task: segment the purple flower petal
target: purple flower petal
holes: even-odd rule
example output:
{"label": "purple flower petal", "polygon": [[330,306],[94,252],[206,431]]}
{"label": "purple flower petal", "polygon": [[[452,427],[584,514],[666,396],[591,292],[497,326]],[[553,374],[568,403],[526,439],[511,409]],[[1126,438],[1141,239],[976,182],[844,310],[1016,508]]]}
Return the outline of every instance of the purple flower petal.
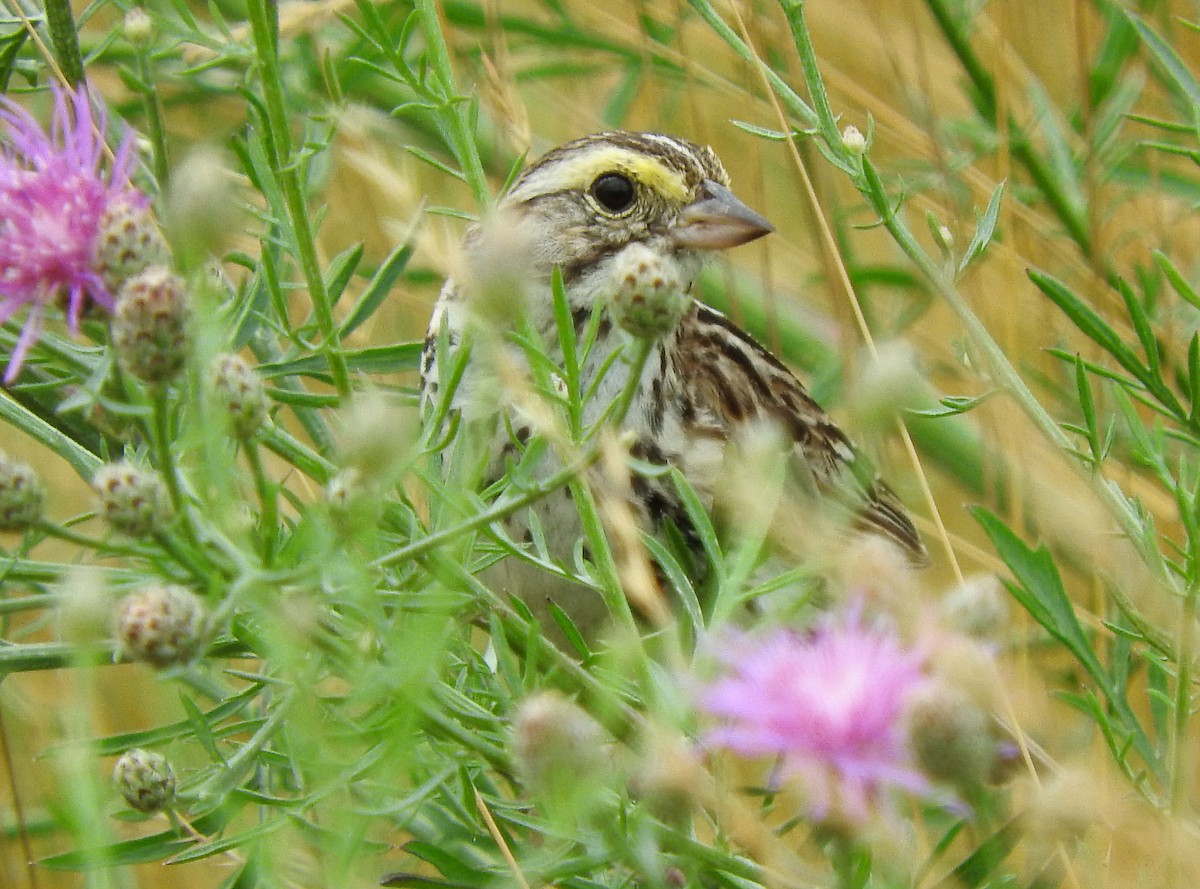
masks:
{"label": "purple flower petal", "polygon": [[129,183],[134,161],[131,133],[120,143],[113,163],[104,169],[107,117],[102,107],[94,111],[87,88],[81,84],[74,92],[54,87],[54,108],[48,134],[26,110],[7,98],[0,98],[0,126],[5,131],[0,152],[0,236],[6,249],[0,254],[0,322],[26,307],[26,320],[3,377],[6,384],[14,380],[27,353],[40,334],[47,306],[64,305],[69,328],[74,332],[88,303],[111,309],[114,299],[96,268],[96,252],[104,210],[117,199],[143,205],[147,199]]}
{"label": "purple flower petal", "polygon": [[923,682],[923,654],[904,647],[893,634],[862,626],[856,611],[842,625],[828,623],[805,635],[780,630],[763,637],[740,636],[729,641],[718,656],[727,672],[701,691],[701,707],[721,722],[707,733],[705,743],[751,757],[774,756],[781,758],[783,775],[800,780],[808,793],[811,815],[822,818],[835,798],[848,818],[865,819],[870,803],[885,786],[924,793],[929,783],[908,763],[901,720],[907,696]]}

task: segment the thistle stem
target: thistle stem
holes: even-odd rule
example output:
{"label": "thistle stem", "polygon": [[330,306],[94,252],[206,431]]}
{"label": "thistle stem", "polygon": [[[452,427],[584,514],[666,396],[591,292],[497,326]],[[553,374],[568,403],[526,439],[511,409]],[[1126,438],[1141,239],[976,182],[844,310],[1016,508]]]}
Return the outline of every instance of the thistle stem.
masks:
{"label": "thistle stem", "polygon": [[278,512],[277,493],[265,469],[257,442],[252,439],[242,443],[250,467],[261,509],[259,534],[262,559],[265,567],[269,568],[273,565],[278,533]]}
{"label": "thistle stem", "polygon": [[285,460],[305,475],[323,484],[329,481],[335,473],[334,465],[280,427],[269,424],[260,434],[262,445]]}
{"label": "thistle stem", "polygon": [[48,28],[60,70],[70,86],[75,87],[84,79],[84,67],[74,19],[69,0],[45,0],[44,7]]}
{"label": "thistle stem", "polygon": [[529,486],[525,492],[517,497],[492,506],[464,521],[427,536],[378,558],[372,563],[372,567],[379,568],[413,559],[425,554],[463,534],[479,529],[513,514],[570,483],[582,471],[599,459],[600,451],[598,447],[591,447],[578,458],[540,483]]}
{"label": "thistle stem", "polygon": [[149,51],[147,47],[138,46],[136,50],[136,69],[141,88],[144,111],[151,145],[155,180],[160,191],[165,191],[169,183],[169,169],[166,139],[162,111],[162,106],[157,89]]}
{"label": "thistle stem", "polygon": [[435,0],[416,0],[415,5],[427,46],[427,54],[433,73],[441,88],[443,101],[449,110],[442,119],[450,124],[445,133],[478,206],[485,207],[490,203],[491,198],[470,119],[469,104],[464,97],[458,95],[453,68]]}
{"label": "thistle stem", "polygon": [[184,517],[185,505],[170,446],[171,438],[171,422],[168,397],[165,386],[153,385],[150,389],[153,417],[152,447],[155,463],[166,485],[171,506],[176,515]]}
{"label": "thistle stem", "polygon": [[52,522],[43,520],[36,525],[37,529],[48,536],[92,550],[114,556],[130,556],[145,555],[133,547],[115,545],[104,540],[84,535],[62,525]]}
{"label": "thistle stem", "polygon": [[194,579],[205,585],[211,575],[207,565],[200,561],[197,555],[187,546],[183,544],[173,535],[165,530],[153,534],[154,539],[170,557],[189,572]]}
{"label": "thistle stem", "polygon": [[1180,614],[1179,645],[1172,731],[1170,794],[1170,811],[1176,815],[1181,814],[1186,803],[1189,784],[1191,746],[1188,742],[1188,732],[1192,711],[1192,664],[1198,599],[1200,595],[1200,582],[1193,581],[1189,586],[1184,597]]}
{"label": "thistle stem", "polygon": [[274,173],[279,182],[291,227],[292,237],[322,341],[321,346],[327,357],[335,390],[344,398],[351,392],[348,367],[340,346],[340,336],[334,318],[328,290],[320,267],[312,225],[298,170],[300,161],[293,153],[281,74],[278,62],[278,9],[275,0],[249,0],[248,12],[258,61],[269,135],[266,143]]}
{"label": "thistle stem", "polygon": [[598,429],[609,427],[619,427],[624,421],[640,388],[642,374],[646,364],[658,343],[655,339],[637,337],[632,340],[626,348],[632,348],[632,356],[630,362],[630,372],[619,395],[606,410],[604,414],[589,432],[589,438],[595,434]]}

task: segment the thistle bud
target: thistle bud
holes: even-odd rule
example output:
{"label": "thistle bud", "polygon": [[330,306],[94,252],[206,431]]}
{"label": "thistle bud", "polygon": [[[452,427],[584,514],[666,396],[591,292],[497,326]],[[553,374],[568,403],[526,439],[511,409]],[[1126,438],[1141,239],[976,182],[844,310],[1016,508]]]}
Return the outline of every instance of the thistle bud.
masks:
{"label": "thistle bud", "polygon": [[920,360],[915,350],[902,340],[879,343],[879,348],[864,365],[849,401],[855,425],[864,430],[883,432],[887,428],[893,428],[898,417],[902,417],[906,410],[925,405],[930,386],[920,371]]}
{"label": "thistle bud", "polygon": [[118,760],[113,771],[113,781],[129,805],[139,812],[153,813],[171,805],[176,789],[176,781],[172,768],[165,758],[154,752],[136,748],[125,752]]}
{"label": "thistle bud", "polygon": [[339,445],[345,465],[357,469],[361,480],[369,480],[372,487],[385,487],[391,484],[405,468],[412,457],[416,424],[409,421],[414,418],[393,398],[381,392],[366,391],[357,394],[343,410],[336,422]]}
{"label": "thistle bud", "polygon": [[175,378],[187,362],[189,348],[190,302],[185,282],[164,267],[155,266],[126,281],[120,290],[111,324],[113,344],[122,367],[145,383],[166,383]]}
{"label": "thistle bud", "polygon": [[939,608],[943,622],[949,627],[975,639],[998,641],[1006,627],[1009,615],[1007,599],[999,580],[995,575],[986,574],[971,577],[942,598]]}
{"label": "thistle bud", "polygon": [[38,521],[41,516],[44,498],[44,492],[39,480],[33,469],[25,463],[13,459],[0,450],[0,531],[22,531]]}
{"label": "thistle bud", "polygon": [[588,788],[594,787],[598,776],[604,773],[605,755],[602,730],[598,723],[577,705],[558,692],[544,691],[527,698],[519,706],[513,722],[514,744],[514,759],[524,783],[530,790],[550,803],[573,807],[586,801]]}
{"label": "thistle bud", "polygon": [[108,202],[99,221],[99,233],[96,243],[96,267],[110,292],[118,294],[123,283],[153,266],[166,265],[170,259],[170,251],[156,222],[152,211],[141,195],[127,194]]}
{"label": "thistle bud", "polygon": [[976,787],[986,780],[997,758],[999,748],[990,730],[990,718],[968,694],[944,682],[934,681],[914,691],[907,701],[907,726],[911,750],[918,765],[930,777],[964,788]]}
{"label": "thistle bud", "polygon": [[133,7],[125,15],[123,26],[126,39],[134,46],[144,46],[150,43],[153,37],[153,23],[147,12],[142,7]]}
{"label": "thistle bud", "polygon": [[865,153],[867,146],[867,142],[865,137],[859,129],[853,125],[849,125],[843,131],[841,135],[843,146],[852,153],[860,156]]}
{"label": "thistle bud", "polygon": [[361,473],[355,467],[350,467],[334,475],[325,486],[325,497],[331,508],[339,512],[343,512],[348,509],[352,501],[363,492]]}
{"label": "thistle bud", "polygon": [[697,752],[684,738],[653,727],[644,739],[630,781],[630,791],[659,818],[669,821],[686,818],[699,804],[704,775]]}
{"label": "thistle bud", "polygon": [[621,251],[614,264],[615,286],[609,309],[617,325],[632,336],[649,339],[657,339],[672,333],[693,302],[682,285],[675,264],[665,259],[643,244],[635,242]]}
{"label": "thistle bud", "polygon": [[118,604],[115,625],[115,632],[121,653],[131,660],[147,662],[157,668],[186,664],[198,654],[205,637],[206,617],[203,604],[197,596],[182,587],[166,585],[147,587],[127,596]]}
{"label": "thistle bud", "polygon": [[144,538],[161,528],[170,517],[170,508],[162,481],[156,472],[125,461],[103,465],[93,476],[92,485],[99,500],[99,511],[108,525],[116,531],[133,538]]}
{"label": "thistle bud", "polygon": [[267,401],[261,377],[240,355],[226,353],[216,356],[210,368],[212,392],[227,411],[234,434],[240,440],[248,440],[263,426],[267,416]]}
{"label": "thistle bud", "polygon": [[483,217],[470,239],[469,248],[463,257],[461,275],[472,318],[482,335],[502,334],[528,313],[532,283],[529,272],[534,262],[533,246],[527,226],[520,225],[516,214],[510,210],[499,210],[494,214]]}
{"label": "thistle bud", "polygon": [[201,147],[191,151],[173,166],[169,188],[162,206],[162,218],[166,236],[174,249],[178,266],[186,270],[198,269],[204,265],[211,254],[220,254],[231,236],[242,229],[242,216],[245,206],[236,175],[232,172],[229,161],[222,153],[210,147]]}

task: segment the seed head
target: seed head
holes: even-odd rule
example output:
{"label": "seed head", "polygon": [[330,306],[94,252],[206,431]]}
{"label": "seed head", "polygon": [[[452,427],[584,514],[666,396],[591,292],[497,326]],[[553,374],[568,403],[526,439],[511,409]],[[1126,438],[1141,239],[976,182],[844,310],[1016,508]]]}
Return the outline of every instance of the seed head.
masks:
{"label": "seed head", "polygon": [[136,748],[126,752],[118,759],[113,772],[113,781],[131,807],[140,812],[153,813],[171,805],[176,789],[176,781],[172,768],[165,758],[154,752]]}
{"label": "seed head", "polygon": [[158,668],[186,664],[198,654],[206,634],[206,615],[202,601],[191,592],[179,586],[156,585],[144,588],[125,597],[117,606],[115,631],[122,654],[132,660],[146,662]]}
{"label": "seed head", "polygon": [[112,322],[112,342],[122,366],[131,374],[146,383],[166,383],[174,379],[185,365],[190,351],[188,331],[191,313],[189,296],[184,281],[164,267],[155,266],[126,281],[121,288]]}
{"label": "seed head", "polygon": [[11,458],[0,450],[0,531],[23,531],[38,520],[41,516],[44,498],[44,491],[36,474],[29,465]]}
{"label": "seed head", "polygon": [[170,509],[162,479],[156,472],[125,461],[103,465],[92,478],[92,486],[98,497],[101,516],[115,530],[132,538],[145,538],[162,527],[170,517]]}

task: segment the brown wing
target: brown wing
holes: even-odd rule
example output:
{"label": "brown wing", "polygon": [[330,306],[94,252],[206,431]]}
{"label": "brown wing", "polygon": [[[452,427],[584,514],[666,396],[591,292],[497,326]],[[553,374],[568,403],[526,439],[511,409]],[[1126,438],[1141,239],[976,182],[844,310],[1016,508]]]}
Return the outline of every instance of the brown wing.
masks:
{"label": "brown wing", "polygon": [[688,371],[680,370],[680,385],[691,406],[684,409],[683,422],[708,423],[709,433],[727,435],[740,423],[765,416],[777,421],[793,440],[799,467],[819,492],[853,504],[860,526],[888,537],[900,545],[914,565],[927,565],[930,558],[904,506],[856,450],[842,431],[782,363],[719,312],[699,303],[681,322],[674,345]]}

